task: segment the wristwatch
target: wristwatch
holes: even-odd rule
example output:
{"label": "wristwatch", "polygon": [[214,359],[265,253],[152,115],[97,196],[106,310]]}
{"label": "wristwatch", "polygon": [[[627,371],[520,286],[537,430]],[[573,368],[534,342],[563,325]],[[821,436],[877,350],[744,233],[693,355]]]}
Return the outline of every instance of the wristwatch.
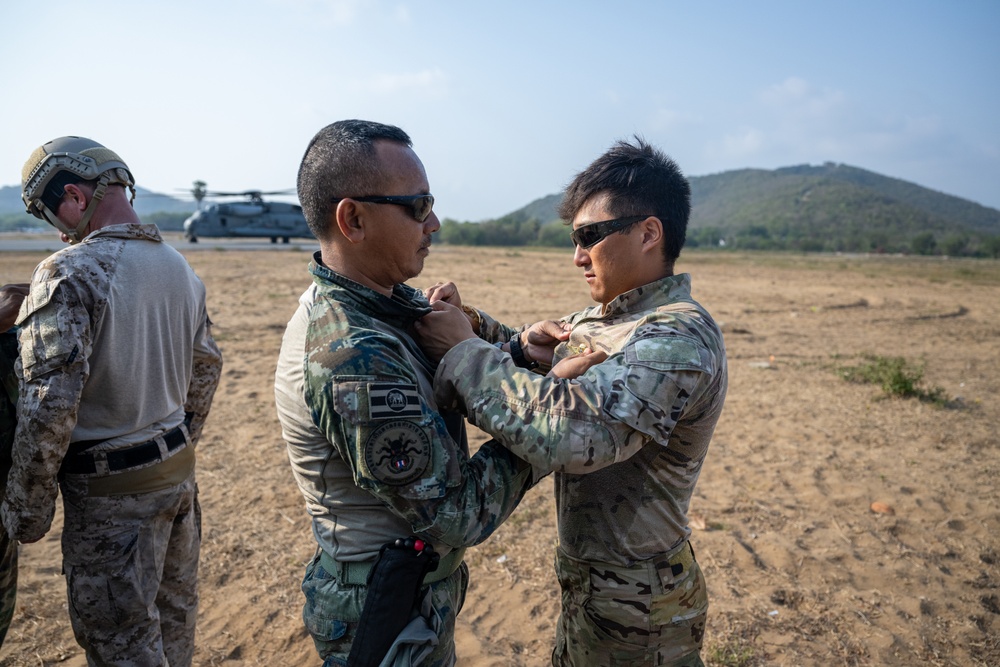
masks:
{"label": "wristwatch", "polygon": [[532,370],[538,367],[538,362],[527,359],[520,342],[520,333],[516,333],[509,339],[510,354],[516,366]]}

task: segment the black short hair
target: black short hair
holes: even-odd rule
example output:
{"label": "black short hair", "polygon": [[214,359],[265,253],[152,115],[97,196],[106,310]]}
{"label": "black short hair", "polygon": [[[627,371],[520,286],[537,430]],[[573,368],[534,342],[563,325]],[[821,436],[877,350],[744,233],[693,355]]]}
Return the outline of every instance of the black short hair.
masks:
{"label": "black short hair", "polygon": [[411,138],[398,127],[366,120],[342,120],[322,128],[309,143],[300,164],[297,180],[298,197],[310,229],[318,239],[324,239],[328,234],[329,220],[333,199],[374,194],[383,182],[375,150],[375,142],[381,140],[392,141],[412,148]]}
{"label": "black short hair", "polygon": [[596,196],[605,197],[607,210],[614,218],[638,215],[655,215],[661,220],[664,236],[664,258],[670,266],[677,259],[684,244],[691,206],[690,185],[678,166],[671,158],[636,135],[633,143],[620,140],[575,177],[566,188],[558,212],[562,219],[571,223],[581,208]]}

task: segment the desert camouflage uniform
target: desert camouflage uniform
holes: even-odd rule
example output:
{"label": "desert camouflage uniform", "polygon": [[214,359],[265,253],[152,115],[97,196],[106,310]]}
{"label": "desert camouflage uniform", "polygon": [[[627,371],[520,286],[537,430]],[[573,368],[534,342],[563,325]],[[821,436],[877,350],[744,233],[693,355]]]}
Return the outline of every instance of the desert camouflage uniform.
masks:
{"label": "desert camouflage uniform", "polygon": [[[320,548],[309,567],[302,587],[305,594],[304,620],[326,665],[345,665],[368,588],[349,572],[357,565],[372,562],[383,544],[415,532],[427,538],[442,556],[457,563],[463,548],[486,539],[512,511],[533,479],[528,465],[494,443],[487,443],[470,459],[462,414],[439,411],[432,397],[433,366],[411,337],[413,322],[431,310],[423,294],[405,285],[397,285],[391,299],[333,272],[321,264],[318,252],[310,268],[315,284],[303,296],[285,334],[276,374],[276,403],[293,470],[313,520],[313,531]],[[421,665],[454,664],[454,622],[464,600],[468,572],[463,562],[450,576],[426,587],[421,608],[433,638]]]}
{"label": "desert camouflage uniform", "polygon": [[[596,306],[566,318],[573,328],[569,341],[556,349],[556,360],[587,347],[608,352],[609,358],[574,381],[541,378],[506,361],[494,364],[491,344],[476,338],[454,347],[442,360],[434,380],[438,405],[461,408],[471,421],[535,467],[555,472],[560,547],[557,556],[557,570],[563,592],[563,607],[553,659],[555,665],[698,665],[707,609],[704,579],[688,545],[687,511],[727,389],[726,357],[721,331],[709,315],[691,298],[688,274],[669,277],[620,295],[604,308]],[[489,340],[505,340],[514,332],[484,314],[480,335]]]}
{"label": "desert camouflage uniform", "polygon": [[[16,329],[0,333],[0,498],[5,488],[7,478],[11,465],[11,452],[16,426],[16,412],[18,384],[14,366],[18,353]],[[6,530],[0,520],[0,646],[2,646],[15,610],[17,581],[17,542],[9,537]]]}
{"label": "desert camouflage uniform", "polygon": [[[208,412],[221,372],[221,355],[211,336],[203,285],[181,255],[164,243],[154,225],[122,224],[95,230],[80,243],[55,253],[37,266],[19,316],[21,391],[11,473],[1,511],[10,536],[23,541],[36,541],[50,529],[58,483],[64,499],[63,561],[73,630],[91,665],[191,665],[197,604],[197,570],[201,522],[194,473],[194,446]],[[136,444],[154,441],[161,459],[118,470],[110,469],[110,461]],[[67,473],[64,462],[68,452],[80,450],[84,441],[94,463],[94,474]],[[164,435],[181,432],[180,444],[169,450]],[[191,414],[188,430],[183,425],[186,412]]]}

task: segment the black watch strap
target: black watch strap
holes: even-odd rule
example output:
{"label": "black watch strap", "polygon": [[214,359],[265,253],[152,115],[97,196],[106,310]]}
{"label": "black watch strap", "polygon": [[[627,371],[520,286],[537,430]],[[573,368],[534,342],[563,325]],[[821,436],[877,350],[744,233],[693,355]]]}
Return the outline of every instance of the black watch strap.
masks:
{"label": "black watch strap", "polygon": [[520,334],[516,333],[509,339],[510,354],[516,366],[531,370],[537,367],[538,363],[533,360],[528,360],[520,343]]}

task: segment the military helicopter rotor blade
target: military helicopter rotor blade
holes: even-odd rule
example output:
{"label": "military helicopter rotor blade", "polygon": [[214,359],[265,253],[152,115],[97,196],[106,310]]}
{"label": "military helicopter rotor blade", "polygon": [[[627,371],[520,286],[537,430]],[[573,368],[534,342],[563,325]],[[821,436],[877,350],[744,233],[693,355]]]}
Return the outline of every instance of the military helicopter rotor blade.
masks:
{"label": "military helicopter rotor blade", "polygon": [[221,191],[209,190],[204,193],[206,197],[238,197],[242,196],[249,197],[271,195],[281,195],[296,194],[297,191],[293,188],[288,189],[268,191],[256,190],[234,191]]}

